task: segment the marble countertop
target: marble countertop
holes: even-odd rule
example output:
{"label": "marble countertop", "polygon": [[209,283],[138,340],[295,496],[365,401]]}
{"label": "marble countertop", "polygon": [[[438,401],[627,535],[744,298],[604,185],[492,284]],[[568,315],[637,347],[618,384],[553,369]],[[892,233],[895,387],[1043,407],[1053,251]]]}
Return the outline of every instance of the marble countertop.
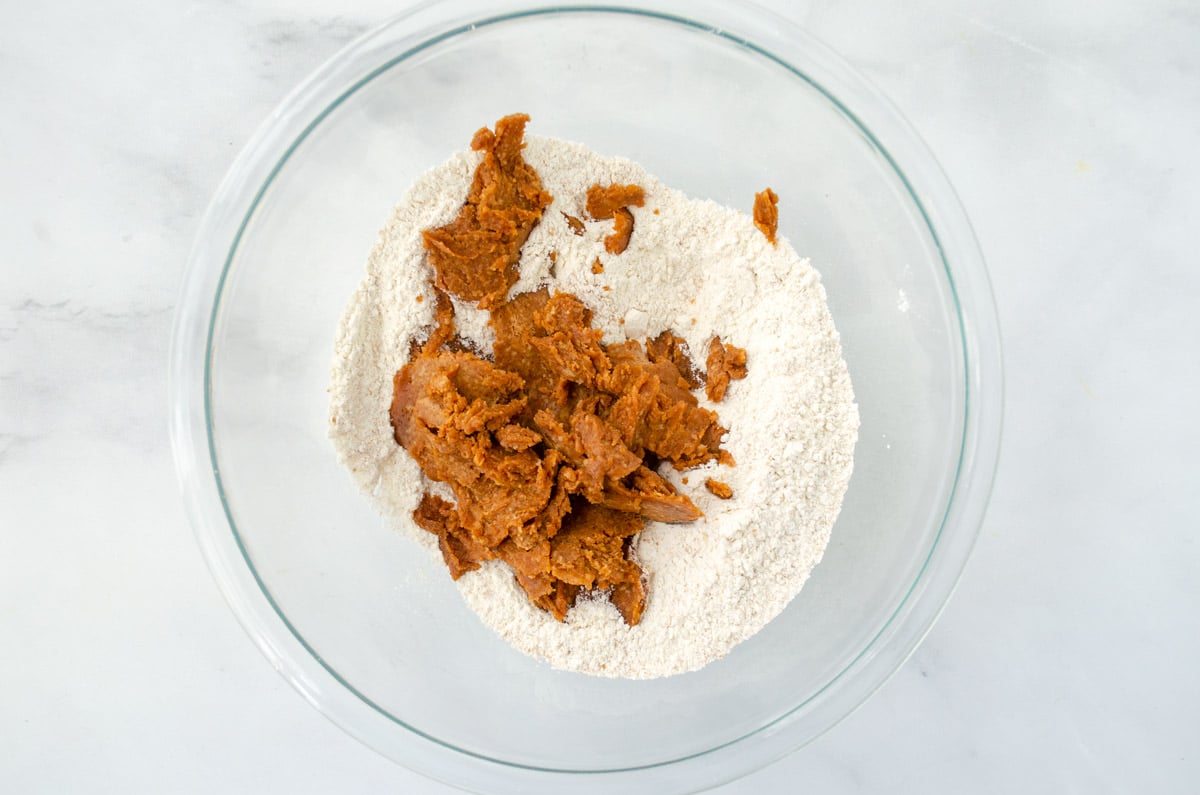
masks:
{"label": "marble countertop", "polygon": [[[1191,243],[1200,213],[1200,10],[1178,0],[1097,3],[777,0],[768,4],[804,24],[887,92],[936,152],[971,216],[990,267],[1004,333],[1008,390],[1004,447],[995,493],[971,564],[942,618],[908,664],[861,709],[812,745],[718,792],[728,795],[765,792],[1192,792],[1200,778],[1200,500],[1194,461],[1199,446],[1200,266]],[[450,789],[400,768],[343,733],[299,698],[245,637],[206,570],[180,504],[166,430],[166,361],[172,315],[188,249],[207,200],[250,133],[292,86],[335,51],[404,4],[379,0],[84,2],[12,4],[0,34],[0,237],[4,242],[0,289],[0,584],[0,779],[8,792],[375,792],[450,793]]]}

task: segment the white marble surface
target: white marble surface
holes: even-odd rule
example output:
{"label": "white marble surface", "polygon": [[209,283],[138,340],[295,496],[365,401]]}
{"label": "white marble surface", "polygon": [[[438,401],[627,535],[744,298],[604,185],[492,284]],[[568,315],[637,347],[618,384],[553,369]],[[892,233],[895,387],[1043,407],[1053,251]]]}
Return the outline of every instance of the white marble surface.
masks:
{"label": "white marble surface", "polygon": [[[995,495],[973,561],[943,618],[910,662],[867,705],[811,746],[719,792],[1193,792],[1200,778],[1200,505],[1197,480],[1200,290],[1194,233],[1200,214],[1200,12],[1189,2],[1003,2],[776,1],[769,4],[803,22],[888,92],[935,150],[969,210],[990,265],[1004,332],[1009,385],[1004,450]],[[252,130],[292,86],[339,47],[402,5],[381,0],[91,2],[8,3],[0,36],[0,563],[0,789],[9,792],[452,792],[388,762],[332,726],[287,686],[241,632],[205,569],[177,496],[166,430],[165,364],[173,305],[191,238],[211,192]]]}

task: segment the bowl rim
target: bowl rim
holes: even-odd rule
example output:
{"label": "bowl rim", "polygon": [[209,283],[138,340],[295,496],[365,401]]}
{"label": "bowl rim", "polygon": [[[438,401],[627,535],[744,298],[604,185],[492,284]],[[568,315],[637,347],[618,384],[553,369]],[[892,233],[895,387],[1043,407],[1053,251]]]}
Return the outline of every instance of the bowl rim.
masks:
{"label": "bowl rim", "polygon": [[[1003,415],[1003,371],[999,324],[983,257],[962,205],[930,150],[891,102],[826,46],[788,20],[748,2],[723,3],[712,0],[655,0],[633,6],[585,2],[561,5],[535,0],[501,13],[493,0],[430,0],[384,23],[341,50],[282,101],[239,155],[217,191],[199,227],[177,305],[169,362],[170,431],[177,473],[187,512],[202,553],[226,601],[258,648],[301,695],[342,729],[402,765],[448,783],[478,791],[517,790],[535,780],[601,792],[620,784],[655,784],[655,791],[719,784],[744,775],[810,742],[853,712],[901,666],[932,627],[958,582],[979,532],[997,468]],[[368,82],[415,53],[475,28],[545,15],[574,13],[624,14],[668,22],[721,37],[787,69],[821,93],[859,128],[896,173],[923,217],[941,257],[957,313],[964,367],[964,417],[960,455],[941,525],[914,582],[880,630],[842,671],[789,712],[741,737],[690,755],[634,767],[585,771],[522,765],[458,748],[390,715],[331,669],[292,626],[253,567],[240,538],[221,483],[210,413],[212,340],[225,280],[244,231],[261,199],[298,145],[338,106]],[[802,713],[813,727],[801,733],[797,724]]]}

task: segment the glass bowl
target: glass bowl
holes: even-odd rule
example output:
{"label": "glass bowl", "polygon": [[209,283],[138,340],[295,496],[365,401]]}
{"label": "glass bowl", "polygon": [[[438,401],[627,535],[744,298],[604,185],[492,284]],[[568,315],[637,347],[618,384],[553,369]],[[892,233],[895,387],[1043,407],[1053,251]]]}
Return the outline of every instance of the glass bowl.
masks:
{"label": "glass bowl", "polygon": [[[984,266],[967,219],[932,156],[888,101],[828,50],[785,21],[751,5],[659,0],[639,7],[526,5],[519,12],[492,2],[426,4],[362,37],[317,72],[275,111],[235,163],[201,225],[179,306],[171,362],[172,435],[186,505],[207,562],[236,615],[265,655],[305,698],[348,732],[401,764],[454,785],[493,793],[570,785],[575,792],[692,791],[730,780],[804,745],[855,709],[910,655],[947,600],[977,535],[995,468],[1001,421],[1001,362],[997,322]],[[781,197],[781,231],[821,272],[860,404],[862,423],[853,478],[823,562],[784,614],[724,658],[695,673],[649,681],[610,680],[557,671],[508,647],[466,608],[440,561],[387,528],[339,465],[327,435],[327,387],[335,328],[381,225],[413,179],[466,145],[475,129],[517,110],[532,114],[530,133],[581,141],[600,153],[629,156],[674,188],[748,211],[755,192],[770,184]]]}

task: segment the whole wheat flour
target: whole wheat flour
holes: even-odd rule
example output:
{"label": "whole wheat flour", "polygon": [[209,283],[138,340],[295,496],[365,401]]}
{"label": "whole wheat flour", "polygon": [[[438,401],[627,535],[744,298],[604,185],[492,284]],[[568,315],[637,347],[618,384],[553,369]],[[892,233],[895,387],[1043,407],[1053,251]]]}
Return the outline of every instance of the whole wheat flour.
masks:
{"label": "whole wheat flour", "polygon": [[[605,597],[582,597],[563,623],[531,604],[506,565],[493,560],[457,580],[463,598],[482,620],[516,648],[562,669],[613,677],[652,678],[698,669],[760,630],[797,595],[825,548],[849,481],[859,422],[849,377],[818,273],[781,237],[773,247],[748,215],[668,188],[628,159],[602,157],[577,144],[530,136],[524,155],[554,199],[522,249],[520,278],[509,295],[548,286],[578,296],[592,311],[606,343],[654,336],[667,328],[685,339],[694,359],[702,359],[713,335],[748,352],[749,376],[731,384],[723,402],[714,405],[698,392],[702,406],[715,410],[729,431],[724,444],[737,465],[710,463],[682,474],[665,465],[659,472],[703,511],[704,517],[689,525],[648,522],[633,551],[646,576],[647,604],[641,623],[629,628]],[[411,340],[421,339],[432,324],[435,302],[420,231],[449,222],[460,209],[480,154],[466,150],[420,178],[397,207],[369,257],[366,277],[350,302],[338,331],[331,387],[331,437],[342,461],[389,521],[431,552],[431,565],[442,566],[435,536],[415,526],[411,515],[424,491],[451,497],[447,487],[427,480],[409,454],[395,443],[388,416],[394,374],[408,360]],[[632,208],[635,224],[629,247],[617,256],[604,251],[612,221],[586,221],[586,189],[593,184],[632,183],[645,188],[645,206]],[[455,299],[457,331],[486,353],[493,343],[487,312]],[[709,477],[730,485],[733,499],[719,500],[703,486]],[[564,214],[585,220],[583,235],[574,234]]]}

